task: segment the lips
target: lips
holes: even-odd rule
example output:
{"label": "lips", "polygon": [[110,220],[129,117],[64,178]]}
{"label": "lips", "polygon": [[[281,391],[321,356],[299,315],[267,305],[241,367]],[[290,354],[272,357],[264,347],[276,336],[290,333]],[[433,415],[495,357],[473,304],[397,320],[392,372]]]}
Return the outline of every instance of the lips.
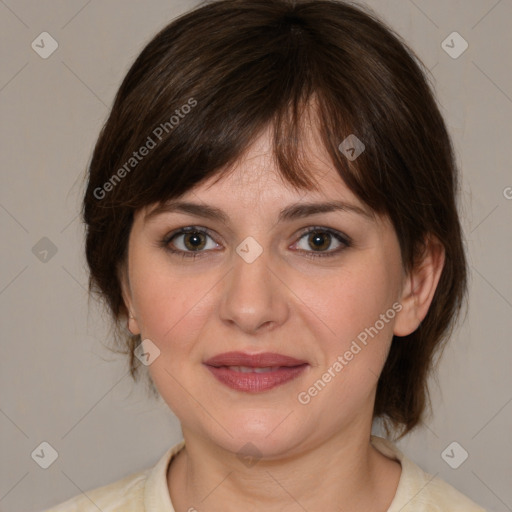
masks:
{"label": "lips", "polygon": [[241,366],[253,368],[278,367],[291,367],[308,363],[306,361],[297,359],[292,357],[274,353],[247,354],[242,352],[227,352],[213,357],[205,361],[205,364],[216,367],[225,366]]}
{"label": "lips", "polygon": [[247,354],[242,352],[228,352],[209,358],[204,364],[217,380],[229,387],[238,391],[253,392],[265,391],[288,382],[303,373],[309,365],[306,361],[283,355],[274,353]]}

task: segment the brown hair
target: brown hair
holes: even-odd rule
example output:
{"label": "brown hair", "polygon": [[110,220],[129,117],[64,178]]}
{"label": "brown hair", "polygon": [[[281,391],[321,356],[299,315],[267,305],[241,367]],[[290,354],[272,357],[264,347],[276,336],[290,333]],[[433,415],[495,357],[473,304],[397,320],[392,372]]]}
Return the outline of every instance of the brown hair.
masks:
{"label": "brown hair", "polygon": [[[82,214],[86,225],[86,256],[90,271],[89,289],[103,298],[115,321],[116,338],[129,356],[130,375],[137,381],[139,363],[133,352],[142,339],[129,333],[125,326],[127,312],[121,293],[119,274],[126,260],[127,243],[135,212],[149,204],[158,204],[179,196],[236,161],[264,128],[273,127],[273,152],[284,179],[299,189],[315,188],[300,146],[305,111],[315,103],[321,139],[338,173],[349,189],[375,212],[389,216],[399,239],[404,269],[409,270],[416,263],[426,236],[432,233],[445,247],[445,264],[428,314],[415,332],[399,340],[394,339],[377,388],[374,416],[382,418],[387,426],[404,434],[419,424],[428,401],[427,381],[435,356],[452,331],[466,294],[466,262],[456,204],[457,171],[450,139],[421,62],[398,36],[368,11],[340,1],[262,0],[221,0],[205,4],[177,18],[154,37],[134,62],[120,87],[111,112],[93,151]],[[353,162],[339,150],[340,142],[353,133],[365,144],[365,151]]]}

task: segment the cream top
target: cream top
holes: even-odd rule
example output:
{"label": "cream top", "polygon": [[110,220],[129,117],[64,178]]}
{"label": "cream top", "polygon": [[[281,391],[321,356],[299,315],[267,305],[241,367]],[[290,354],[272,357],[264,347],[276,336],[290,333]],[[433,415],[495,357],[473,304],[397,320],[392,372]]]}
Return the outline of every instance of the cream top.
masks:
{"label": "cream top", "polygon": [[[185,445],[184,440],[167,450],[154,467],[130,475],[120,480],[76,496],[44,512],[115,512],[175,512],[169,494],[167,483],[167,469],[173,458]],[[410,460],[390,441],[373,435],[371,441],[373,446],[383,454],[402,463],[402,472],[395,496],[387,512],[484,512],[486,511],[444,481],[425,472]]]}

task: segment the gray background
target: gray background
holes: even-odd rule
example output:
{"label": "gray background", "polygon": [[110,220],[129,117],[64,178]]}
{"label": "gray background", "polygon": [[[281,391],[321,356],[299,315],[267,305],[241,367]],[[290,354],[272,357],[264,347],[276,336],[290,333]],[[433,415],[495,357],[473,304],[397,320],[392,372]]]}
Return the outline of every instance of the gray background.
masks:
{"label": "gray background", "polygon": [[[109,337],[108,320],[98,305],[87,300],[82,228],[78,216],[82,191],[82,180],[95,140],[126,70],[148,40],[174,17],[197,4],[193,1],[0,0],[1,67],[0,90],[2,177],[0,204],[2,263],[0,270],[0,307],[2,322],[0,393],[0,510],[13,512],[39,510],[154,464],[166,449],[180,439],[179,424],[162,401],[151,403],[129,378],[125,361],[106,350]],[[430,473],[438,475],[492,511],[512,511],[512,386],[510,333],[512,326],[512,229],[512,185],[511,160],[512,77],[510,71],[512,4],[510,0],[433,1],[419,0],[373,0],[367,3],[406,39],[433,73],[436,91],[451,134],[463,176],[461,208],[471,271],[469,312],[465,324],[455,333],[439,368],[438,384],[433,387],[434,416],[420,429],[399,444],[409,456]],[[60,46],[51,56],[44,60],[30,46],[42,31],[48,31]],[[458,469],[452,469],[440,455],[451,442],[457,441],[470,455]],[[47,469],[42,469],[30,456],[43,440],[55,448],[59,458]],[[454,60],[440,44],[455,30],[470,44],[467,50]]]}

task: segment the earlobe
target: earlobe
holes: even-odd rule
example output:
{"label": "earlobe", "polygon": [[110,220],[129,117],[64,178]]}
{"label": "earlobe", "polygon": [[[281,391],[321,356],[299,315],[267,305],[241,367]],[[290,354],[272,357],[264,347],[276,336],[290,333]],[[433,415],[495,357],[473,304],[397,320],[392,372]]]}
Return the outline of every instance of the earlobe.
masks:
{"label": "earlobe", "polygon": [[133,306],[131,298],[131,293],[127,273],[124,269],[121,269],[118,274],[122,295],[123,301],[128,312],[128,319],[127,326],[129,330],[133,335],[137,335],[141,333],[138,324],[137,320],[133,312]]}
{"label": "earlobe", "polygon": [[[128,299],[124,299],[125,303],[128,313],[128,319],[127,326],[129,330],[133,335],[137,335],[141,333],[138,323],[137,319],[136,319],[132,309],[132,305],[130,300]],[[124,297],[125,296],[123,292],[123,299]]]}
{"label": "earlobe", "polygon": [[140,329],[139,328],[138,323],[134,316],[131,316],[131,313],[128,320],[128,328],[130,332],[134,335],[137,335],[141,333]]}
{"label": "earlobe", "polygon": [[436,237],[429,236],[426,241],[426,245],[421,259],[411,271],[405,276],[400,303],[402,307],[401,311],[397,314],[393,333],[397,336],[405,336],[410,334],[416,330],[427,314],[433,298],[443,270],[445,259],[445,251],[444,247]]}

